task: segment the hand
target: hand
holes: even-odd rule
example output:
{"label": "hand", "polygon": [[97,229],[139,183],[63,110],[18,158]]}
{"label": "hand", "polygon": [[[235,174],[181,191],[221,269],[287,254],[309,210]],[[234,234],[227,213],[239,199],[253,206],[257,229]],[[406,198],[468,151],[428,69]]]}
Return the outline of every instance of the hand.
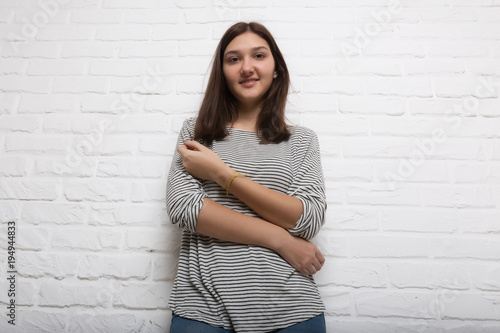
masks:
{"label": "hand", "polygon": [[183,164],[187,172],[196,178],[215,181],[218,174],[223,170],[229,168],[220,158],[215,152],[195,141],[184,141],[184,145],[178,147],[177,149],[183,160]]}
{"label": "hand", "polygon": [[292,266],[301,273],[307,275],[313,275],[321,269],[325,261],[325,258],[314,244],[306,240],[299,237],[292,236],[285,241],[277,252]]}

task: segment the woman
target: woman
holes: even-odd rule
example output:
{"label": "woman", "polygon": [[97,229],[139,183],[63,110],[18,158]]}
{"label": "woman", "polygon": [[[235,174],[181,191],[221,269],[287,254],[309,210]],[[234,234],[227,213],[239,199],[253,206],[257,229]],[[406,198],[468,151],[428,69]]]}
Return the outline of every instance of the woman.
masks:
{"label": "woman", "polygon": [[223,36],[216,50],[208,86],[197,117],[188,119],[183,124],[169,174],[167,189],[167,210],[172,222],[183,228],[179,265],[170,300],[173,313],[171,332],[325,332],[324,306],[312,276],[323,266],[324,258],[315,245],[308,241],[315,236],[323,224],[326,207],[318,141],[314,132],[304,127],[286,125],[284,114],[290,78],[283,56],[268,30],[261,24],[240,22],[230,27]]}

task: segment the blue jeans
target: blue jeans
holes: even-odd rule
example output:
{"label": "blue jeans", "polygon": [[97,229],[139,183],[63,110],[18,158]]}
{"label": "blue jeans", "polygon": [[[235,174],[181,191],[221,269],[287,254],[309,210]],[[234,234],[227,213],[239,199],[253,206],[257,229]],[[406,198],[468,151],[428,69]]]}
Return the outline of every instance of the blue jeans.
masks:
{"label": "blue jeans", "polygon": [[[214,327],[205,323],[180,317],[174,314],[173,315],[170,329],[170,333],[234,333],[235,331],[226,329],[219,327]],[[273,333],[326,333],[326,327],[324,314],[320,314],[320,315],[286,328],[275,331]]]}

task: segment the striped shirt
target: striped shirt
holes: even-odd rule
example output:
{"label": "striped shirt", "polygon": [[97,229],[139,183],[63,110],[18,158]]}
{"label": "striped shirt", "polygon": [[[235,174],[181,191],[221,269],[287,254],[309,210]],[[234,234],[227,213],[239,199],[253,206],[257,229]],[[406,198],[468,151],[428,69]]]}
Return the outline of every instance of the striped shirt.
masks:
{"label": "striped shirt", "polygon": [[[246,245],[215,239],[196,232],[196,221],[204,199],[209,198],[236,211],[256,217],[260,216],[233,195],[226,196],[225,190],[214,182],[200,180],[190,175],[183,166],[180,154],[175,151],[167,182],[167,209],[171,222],[183,228],[180,254],[177,275],[174,282],[169,304],[174,313],[180,316],[238,332],[267,332],[287,327],[311,318],[325,311],[324,305],[312,276],[301,274],[272,250],[258,246]],[[266,187],[297,197],[303,204],[303,212],[290,234],[308,239],[314,237],[324,223],[326,204],[318,140],[316,134],[306,127],[292,125],[290,139],[280,143],[260,144],[256,133],[229,127],[229,135],[223,140],[214,141],[211,147],[227,165]],[[193,140],[196,118],[190,118],[184,121],[177,144],[182,145],[184,140]]]}

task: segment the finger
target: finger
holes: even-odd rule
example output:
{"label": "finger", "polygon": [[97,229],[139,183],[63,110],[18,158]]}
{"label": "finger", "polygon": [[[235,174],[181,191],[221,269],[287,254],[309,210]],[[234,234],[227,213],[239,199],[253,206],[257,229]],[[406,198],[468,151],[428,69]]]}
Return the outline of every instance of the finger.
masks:
{"label": "finger", "polygon": [[321,252],[317,251],[316,253],[316,257],[319,262],[321,265],[321,266],[325,263],[326,259],[325,258],[322,254]]}
{"label": "finger", "polygon": [[195,150],[203,150],[205,147],[203,145],[196,141],[191,141],[187,140],[183,142],[188,149]]}
{"label": "finger", "polygon": [[187,147],[183,145],[182,145],[178,147],[177,146],[177,151],[181,156],[185,156],[184,155],[187,149]]}

